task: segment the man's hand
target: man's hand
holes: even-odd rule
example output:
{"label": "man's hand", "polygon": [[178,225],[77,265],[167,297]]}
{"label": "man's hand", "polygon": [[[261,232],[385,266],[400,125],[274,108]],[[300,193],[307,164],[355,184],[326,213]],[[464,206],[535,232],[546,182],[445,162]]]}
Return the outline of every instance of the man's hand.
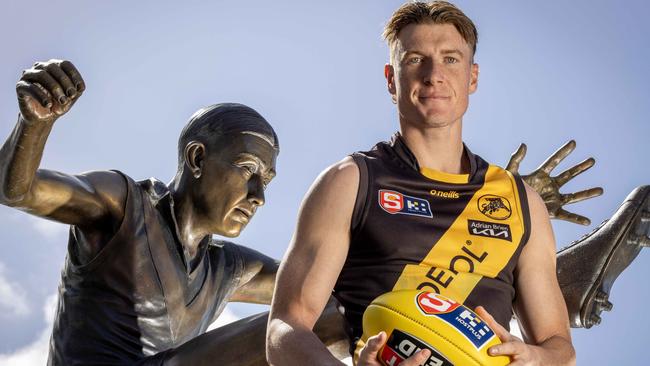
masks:
{"label": "man's hand", "polygon": [[80,74],[71,62],[54,59],[46,62],[36,62],[32,68],[23,71],[22,76],[16,85],[16,89],[21,115],[26,122],[34,124],[39,123],[51,123],[70,109],[85,89],[85,84]]}
{"label": "man's hand", "polygon": [[492,329],[502,342],[502,344],[490,347],[488,350],[489,355],[494,356],[509,356],[511,360],[510,366],[541,365],[541,359],[539,355],[537,347],[525,343],[520,339],[511,334],[497,322],[494,319],[481,305],[475,309],[477,315],[486,322],[488,326]]}
{"label": "man's hand", "polygon": [[[526,183],[536,190],[545,202],[550,217],[575,223],[589,226],[590,222],[589,218],[573,213],[569,212],[563,209],[563,205],[579,202],[594,197],[602,195],[603,191],[601,187],[592,188],[574,193],[562,194],[558,190],[566,183],[578,175],[592,167],[595,163],[594,158],[589,158],[554,177],[550,176],[551,171],[576,148],[575,140],[571,140],[559,149],[534,171],[527,175],[521,175]],[[510,159],[507,165],[506,169],[514,174],[518,174],[519,166],[526,153],[526,145],[522,143]]]}
{"label": "man's hand", "polygon": [[[387,342],[387,334],[383,331],[376,335],[368,338],[368,340],[362,349],[361,349],[357,366],[381,366],[382,364],[378,360],[377,356],[382,346]],[[401,366],[415,366],[422,365],[430,356],[430,351],[426,349],[422,349],[407,359],[400,363]]]}

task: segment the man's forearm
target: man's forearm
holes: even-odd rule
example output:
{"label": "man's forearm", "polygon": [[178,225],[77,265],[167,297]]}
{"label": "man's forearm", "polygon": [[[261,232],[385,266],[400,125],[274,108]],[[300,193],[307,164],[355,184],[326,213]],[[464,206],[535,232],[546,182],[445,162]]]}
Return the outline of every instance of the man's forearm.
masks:
{"label": "man's forearm", "polygon": [[18,120],[14,129],[0,150],[0,183],[2,186],[0,197],[2,203],[10,204],[20,200],[28,193],[41,160],[45,144],[52,128],[54,122],[46,123],[32,123],[25,121],[20,114]]}
{"label": "man's forearm", "polygon": [[267,359],[271,365],[308,365],[339,366],[343,364],[330,353],[326,347],[315,334],[311,330],[294,326],[278,319],[272,319],[269,324],[269,335],[267,338]]}
{"label": "man's forearm", "polygon": [[550,366],[571,366],[576,364],[576,358],[575,351],[570,341],[560,336],[554,336],[539,344],[536,347],[540,353],[541,365]]}

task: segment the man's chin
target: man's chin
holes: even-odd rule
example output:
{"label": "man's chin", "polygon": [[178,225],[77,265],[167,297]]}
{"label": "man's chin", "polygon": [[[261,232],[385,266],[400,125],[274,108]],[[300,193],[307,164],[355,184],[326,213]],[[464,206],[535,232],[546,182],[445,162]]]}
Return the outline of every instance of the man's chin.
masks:
{"label": "man's chin", "polygon": [[234,222],[229,223],[228,227],[225,228],[216,233],[216,234],[231,238],[238,237],[243,229],[245,228],[247,224],[245,223],[238,222],[234,221]]}

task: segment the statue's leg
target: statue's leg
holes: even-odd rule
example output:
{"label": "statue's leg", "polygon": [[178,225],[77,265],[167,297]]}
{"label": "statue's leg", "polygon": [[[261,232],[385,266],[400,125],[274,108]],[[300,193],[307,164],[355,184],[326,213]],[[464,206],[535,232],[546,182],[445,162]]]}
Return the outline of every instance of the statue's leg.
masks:
{"label": "statue's leg", "polygon": [[[265,338],[268,316],[268,312],[263,312],[234,322],[213,330],[197,337],[176,348],[172,349],[143,361],[142,365],[163,365],[167,366],[186,365],[198,366],[203,365],[230,365],[247,366],[268,365],[265,358]],[[315,326],[314,331],[335,356],[342,358],[349,356],[349,344],[345,330],[345,322],[343,317],[336,307],[336,302],[332,299],[328,304]]]}
{"label": "statue's leg", "polygon": [[557,253],[557,272],[559,283],[567,305],[571,324],[575,328],[582,327],[589,328],[600,323],[600,312],[611,310],[612,305],[608,300],[610,290],[616,278],[635,258],[643,247],[650,247],[650,186],[641,186],[632,191],[611,218],[603,223],[595,230]]}

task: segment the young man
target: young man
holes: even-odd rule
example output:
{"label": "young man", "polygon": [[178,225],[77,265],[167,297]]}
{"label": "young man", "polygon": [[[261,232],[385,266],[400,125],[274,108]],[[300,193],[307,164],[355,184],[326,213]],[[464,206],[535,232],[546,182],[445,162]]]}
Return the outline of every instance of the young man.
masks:
{"label": "young man", "polygon": [[168,185],[154,179],[137,182],[119,171],[94,171],[74,176],[38,168],[47,138],[57,119],[68,111],[85,90],[85,83],[76,68],[68,61],[50,60],[25,71],[17,85],[20,114],[18,123],[0,151],[0,198],[2,203],[41,217],[71,225],[67,256],[61,282],[48,365],[91,364],[199,364],[208,363],[235,364],[243,358],[233,343],[231,329],[220,329],[203,334],[229,301],[270,303],[277,262],[255,251],[231,243],[212,241],[212,233],[235,238],[265,201],[264,190],[274,176],[279,146],[276,134],[263,117],[251,108],[238,104],[220,104],[201,109],[192,116],[179,138],[178,172]]}
{"label": "young man", "polygon": [[[269,321],[267,355],[271,364],[339,364],[318,340],[311,330],[332,292],[344,308],[355,345],[355,360],[358,365],[378,365],[376,353],[387,338],[384,332],[370,337],[366,345],[359,341],[363,309],[379,294],[393,290],[418,288],[443,293],[474,308],[493,327],[504,343],[489,350],[492,355],[509,355],[516,365],[569,365],[575,363],[566,307],[556,278],[554,238],[545,206],[539,195],[519,178],[473,154],[462,143],[462,118],[467,109],[469,97],[477,88],[479,68],[473,61],[477,38],[475,26],[458,8],[446,2],[407,3],[396,11],[386,26],[385,35],[391,49],[390,64],[384,67],[388,90],[398,110],[400,130],[391,141],[377,144],[372,151],[354,154],[324,171],[311,188],[304,201],[291,245],[280,268]],[[527,344],[510,335],[507,330],[513,307],[522,326]],[[419,365],[430,355],[422,350],[402,365]],[[486,227],[501,231],[502,235],[473,229]]]}

